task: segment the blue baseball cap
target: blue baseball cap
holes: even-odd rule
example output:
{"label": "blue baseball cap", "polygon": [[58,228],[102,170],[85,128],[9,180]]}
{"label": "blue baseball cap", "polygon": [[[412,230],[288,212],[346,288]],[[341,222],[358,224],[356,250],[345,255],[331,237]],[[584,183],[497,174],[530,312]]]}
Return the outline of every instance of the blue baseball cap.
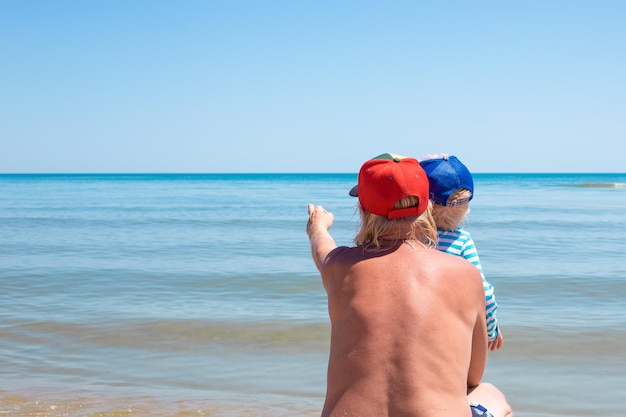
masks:
{"label": "blue baseball cap", "polygon": [[[472,175],[466,166],[453,155],[443,154],[430,154],[425,156],[420,160],[420,164],[426,173],[429,181],[429,197],[434,203],[445,206],[453,206],[460,204],[468,203],[473,197],[474,193],[474,187]],[[472,195],[467,199],[448,201],[450,195],[462,188],[468,189]]]}

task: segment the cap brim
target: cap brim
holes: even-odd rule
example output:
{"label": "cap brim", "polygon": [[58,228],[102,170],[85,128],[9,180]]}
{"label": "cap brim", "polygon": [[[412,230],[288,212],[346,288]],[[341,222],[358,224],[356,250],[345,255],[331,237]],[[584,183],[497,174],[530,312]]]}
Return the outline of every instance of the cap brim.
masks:
{"label": "cap brim", "polygon": [[358,185],[356,185],[349,191],[349,195],[353,197],[358,197]]}

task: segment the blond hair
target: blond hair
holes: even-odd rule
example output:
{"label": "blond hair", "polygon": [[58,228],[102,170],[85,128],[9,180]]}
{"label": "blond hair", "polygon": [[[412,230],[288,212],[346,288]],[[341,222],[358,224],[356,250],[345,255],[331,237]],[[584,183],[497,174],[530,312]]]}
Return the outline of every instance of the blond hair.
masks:
{"label": "blond hair", "polygon": [[[451,204],[445,206],[437,204],[433,204],[432,215],[437,226],[439,228],[447,230],[455,230],[459,227],[464,224],[469,213],[469,199],[472,194],[470,190],[462,188],[451,194],[448,200]],[[463,203],[455,204],[456,201],[463,201]]]}
{"label": "blond hair", "polygon": [[[435,247],[437,240],[436,225],[431,213],[433,204],[429,201],[427,209],[421,215],[417,216],[398,218],[390,220],[383,216],[376,215],[366,211],[361,206],[361,224],[360,229],[354,239],[355,244],[361,246],[367,251],[377,251],[389,249],[400,241],[415,241],[423,247]],[[410,196],[402,199],[394,205],[394,209],[400,209],[417,206],[419,201],[417,197]]]}

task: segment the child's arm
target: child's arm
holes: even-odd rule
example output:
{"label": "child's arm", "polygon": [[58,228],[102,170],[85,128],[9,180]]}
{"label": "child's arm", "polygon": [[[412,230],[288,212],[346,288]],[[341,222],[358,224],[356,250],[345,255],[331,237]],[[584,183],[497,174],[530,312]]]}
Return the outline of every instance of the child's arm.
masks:
{"label": "child's arm", "polygon": [[483,283],[485,293],[487,329],[490,350],[492,351],[501,347],[503,342],[496,315],[498,307],[495,297],[494,288],[485,278],[476,248],[472,238],[468,232],[467,236],[467,240],[464,245],[461,254],[462,256],[476,266],[480,273]]}

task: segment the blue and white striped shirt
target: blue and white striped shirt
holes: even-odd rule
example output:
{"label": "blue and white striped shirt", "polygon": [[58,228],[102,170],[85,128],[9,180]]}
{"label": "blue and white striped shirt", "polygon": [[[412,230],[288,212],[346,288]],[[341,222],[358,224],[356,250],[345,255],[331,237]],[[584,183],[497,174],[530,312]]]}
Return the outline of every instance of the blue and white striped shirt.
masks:
{"label": "blue and white striped shirt", "polygon": [[496,338],[499,330],[496,316],[497,306],[494,293],[494,288],[485,278],[474,242],[469,233],[460,227],[453,231],[437,228],[438,238],[437,249],[443,252],[463,257],[472,263],[479,271],[482,279],[485,294],[486,304],[487,333],[490,341]]}

